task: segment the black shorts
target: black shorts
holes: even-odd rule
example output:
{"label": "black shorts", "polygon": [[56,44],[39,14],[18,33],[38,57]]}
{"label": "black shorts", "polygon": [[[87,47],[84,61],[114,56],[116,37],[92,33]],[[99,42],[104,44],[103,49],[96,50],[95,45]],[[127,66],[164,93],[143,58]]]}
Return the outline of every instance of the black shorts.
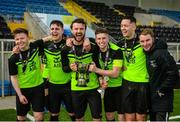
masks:
{"label": "black shorts", "polygon": [[70,83],[70,82],[66,84],[55,84],[49,83],[49,111],[52,113],[59,113],[60,111],[61,104],[63,101],[66,107],[67,112],[71,113],[75,112],[73,111],[72,100],[71,91],[70,86],[71,88]]}
{"label": "black shorts", "polygon": [[165,122],[169,121],[169,112],[150,112],[149,115],[150,121],[165,121]]}
{"label": "black shorts", "polygon": [[17,115],[20,116],[25,116],[28,112],[30,109],[31,104],[32,106],[32,110],[35,112],[43,112],[44,110],[44,84],[41,84],[41,85],[31,88],[22,88],[21,91],[24,96],[25,96],[28,101],[28,104],[24,104],[20,103],[19,97],[18,97],[16,93],[16,103]]}
{"label": "black shorts", "polygon": [[149,100],[149,84],[147,83],[142,83],[130,82],[126,80],[123,79],[122,90],[123,105],[123,109],[124,113],[133,113],[146,114],[148,110],[149,103],[147,102],[149,102],[148,98]]}
{"label": "black shorts", "polygon": [[113,112],[117,111],[119,115],[120,114],[124,113],[122,111],[122,99],[121,86],[117,87],[110,87],[106,88],[104,96],[104,106],[105,112]]}
{"label": "black shorts", "polygon": [[92,89],[94,90],[77,91],[72,91],[73,105],[75,113],[76,118],[82,118],[84,115],[87,108],[87,104],[89,103],[89,106],[91,111],[92,117],[96,119],[100,119],[102,116],[102,107],[101,96],[99,92],[98,93],[97,89]]}

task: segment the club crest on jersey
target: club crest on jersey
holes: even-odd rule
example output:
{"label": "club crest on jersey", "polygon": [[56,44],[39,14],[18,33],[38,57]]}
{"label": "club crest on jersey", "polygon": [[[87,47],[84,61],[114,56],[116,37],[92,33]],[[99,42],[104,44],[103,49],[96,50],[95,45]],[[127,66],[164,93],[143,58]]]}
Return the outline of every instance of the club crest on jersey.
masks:
{"label": "club crest on jersey", "polygon": [[54,67],[60,67],[60,63],[61,65],[60,61],[61,63],[60,57],[54,57]]}
{"label": "club crest on jersey", "polygon": [[30,62],[29,67],[30,67],[30,71],[36,70],[37,69],[36,64],[36,62],[34,61],[32,62]]}
{"label": "club crest on jersey", "polygon": [[150,63],[151,66],[155,68],[155,67],[159,67],[158,66],[155,60],[151,60]]}

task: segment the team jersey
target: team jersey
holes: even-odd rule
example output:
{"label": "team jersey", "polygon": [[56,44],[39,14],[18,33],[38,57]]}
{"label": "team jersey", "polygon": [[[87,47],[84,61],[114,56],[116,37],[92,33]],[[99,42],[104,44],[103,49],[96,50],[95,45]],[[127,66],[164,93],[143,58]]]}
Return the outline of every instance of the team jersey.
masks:
{"label": "team jersey", "polygon": [[40,56],[43,52],[43,41],[41,40],[39,40],[32,43],[30,43],[29,48],[28,50],[20,52],[19,54],[14,54],[11,56],[10,57],[8,61],[9,65],[9,73],[12,77],[12,75],[17,75],[17,77],[18,83],[20,88],[30,88],[35,87],[43,83],[43,81],[41,71],[41,65]]}
{"label": "team jersey", "polygon": [[49,71],[47,67],[47,60],[44,54],[41,58],[41,62],[42,76],[44,78],[48,78],[49,76]]}
{"label": "team jersey", "polygon": [[[105,52],[99,52],[99,60],[101,68],[107,70],[111,70],[114,68],[112,67],[117,67],[122,68],[123,58],[123,54],[120,48],[114,44],[113,43],[109,43],[109,47],[107,51]],[[120,75],[116,78],[109,77],[108,83],[108,87],[117,87],[122,85],[122,73],[120,70],[119,74]],[[105,64],[107,61],[107,67]]]}
{"label": "team jersey", "polygon": [[71,90],[74,91],[81,91],[86,90],[95,89],[99,87],[98,77],[96,73],[92,72],[85,71],[84,75],[88,77],[88,79],[87,86],[83,87],[78,86],[77,76],[77,72],[71,71],[70,67],[68,66],[72,63],[76,63],[80,65],[82,63],[87,66],[87,69],[85,70],[88,70],[88,65],[89,67],[90,63],[95,62],[99,67],[98,58],[98,49],[96,45],[91,43],[91,50],[88,52],[82,50],[83,46],[84,45],[74,45],[71,49],[70,47],[66,47],[64,48],[62,54],[61,52],[63,59],[62,58],[63,67],[65,68],[63,68],[65,72],[71,72],[72,79],[71,80]]}
{"label": "team jersey", "polygon": [[125,67],[125,70],[123,72],[123,79],[127,80],[131,82],[148,82],[148,74],[146,66],[146,57],[144,53],[143,49],[140,44],[138,38],[134,38],[130,40],[123,40],[124,42],[120,46],[123,52],[123,67]]}
{"label": "team jersey", "polygon": [[69,73],[65,73],[62,69],[62,65],[61,60],[62,60],[61,56],[61,52],[62,48],[66,45],[66,41],[64,40],[62,40],[58,43],[54,43],[53,41],[47,42],[44,44],[44,52],[46,59],[47,62],[46,65],[49,73],[48,78],[49,78],[49,82],[55,84],[65,84],[70,81],[71,77],[71,74]]}

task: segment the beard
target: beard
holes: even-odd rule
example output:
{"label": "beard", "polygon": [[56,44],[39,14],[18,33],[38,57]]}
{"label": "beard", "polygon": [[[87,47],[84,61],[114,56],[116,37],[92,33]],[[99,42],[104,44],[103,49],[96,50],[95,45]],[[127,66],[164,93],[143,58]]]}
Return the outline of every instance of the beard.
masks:
{"label": "beard", "polygon": [[[75,41],[80,42],[84,40],[85,35],[84,35],[81,33],[76,33],[74,36]],[[80,37],[81,35],[81,39]],[[79,40],[79,38],[80,38],[80,39]]]}
{"label": "beard", "polygon": [[60,40],[62,36],[59,34],[52,34],[54,33],[51,34],[54,41],[59,41]]}

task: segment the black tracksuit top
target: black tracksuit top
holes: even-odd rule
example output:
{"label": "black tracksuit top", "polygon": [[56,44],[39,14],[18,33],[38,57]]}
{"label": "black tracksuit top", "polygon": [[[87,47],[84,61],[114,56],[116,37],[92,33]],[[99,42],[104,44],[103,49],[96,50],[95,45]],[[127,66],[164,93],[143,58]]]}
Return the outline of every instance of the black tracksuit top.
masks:
{"label": "black tracksuit top", "polygon": [[[179,80],[179,76],[178,69],[176,63],[173,58],[170,54],[167,49],[167,44],[163,41],[158,40],[157,42],[156,40],[153,46],[149,52],[145,52],[147,57],[147,67],[149,75],[150,85],[150,91],[151,105],[150,110],[154,112],[169,112],[173,111],[173,98],[174,94],[173,93],[173,89],[175,85]],[[163,93],[166,95],[160,97],[157,92],[158,90]]]}

